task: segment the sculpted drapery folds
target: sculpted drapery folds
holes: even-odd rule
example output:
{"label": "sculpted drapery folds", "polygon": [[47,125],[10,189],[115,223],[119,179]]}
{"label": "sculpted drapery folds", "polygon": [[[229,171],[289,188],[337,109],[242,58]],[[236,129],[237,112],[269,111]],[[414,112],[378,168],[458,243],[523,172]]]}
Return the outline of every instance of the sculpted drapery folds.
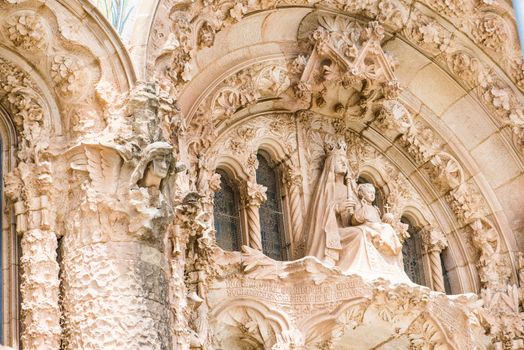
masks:
{"label": "sculpted drapery folds", "polygon": [[[512,230],[501,218],[495,189],[475,166],[449,132],[444,138],[443,115],[432,115],[444,93],[425,100],[412,94],[417,85],[403,91],[394,73],[395,59],[382,49],[415,49],[401,58],[425,61],[428,69],[442,68],[442,77],[452,76],[481,107],[504,144],[513,137],[515,145],[522,148],[524,136],[519,91],[523,91],[522,75],[504,76],[523,68],[512,52],[512,33],[502,1],[312,1],[161,1],[151,31],[149,60],[143,73],[148,82],[132,88],[110,74],[125,76],[134,84],[134,71],[120,68],[120,40],[103,37],[110,29],[92,33],[91,43],[102,42],[93,52],[79,44],[87,32],[57,8],[70,3],[87,22],[99,13],[81,0],[39,2],[6,0],[0,6],[11,11],[0,19],[1,55],[5,47],[26,58],[35,72],[46,72],[47,98],[57,99],[57,106],[46,106],[28,78],[0,60],[0,102],[8,106],[19,133],[18,165],[6,178],[6,194],[12,200],[22,247],[22,311],[24,348],[75,349],[128,349],[205,348],[212,344],[225,349],[235,345],[273,349],[340,348],[358,331],[387,335],[374,348],[400,347],[473,350],[486,339],[480,337],[478,319],[486,323],[496,348],[518,348],[522,337],[517,290],[511,283],[511,245],[503,236]],[[412,284],[402,270],[401,247],[407,231],[399,219],[406,212],[422,227],[433,227],[425,239],[434,289],[444,291],[439,251],[449,243],[453,280],[464,279],[458,290],[483,289],[484,310],[473,296],[449,297]],[[269,157],[281,179],[282,225],[296,261],[279,263],[264,256],[260,236],[260,208],[266,189],[255,181],[257,152]],[[239,230],[252,249],[244,247],[244,253],[223,251],[215,245],[212,208],[218,182],[217,169],[231,176],[240,196]],[[342,142],[323,149],[327,136],[357,140],[346,150]],[[388,212],[384,216],[372,203],[379,192]],[[494,69],[483,60],[488,56],[501,58]],[[457,24],[455,15],[469,12],[471,19]],[[451,22],[447,25],[433,14],[434,9]],[[478,45],[475,55],[463,37]],[[354,274],[370,279],[381,277],[389,281],[364,281]],[[146,45],[133,45],[133,56]],[[375,183],[356,186],[357,179]],[[487,309],[492,317],[476,317]],[[119,42],[109,55],[106,47]],[[63,132],[50,126],[63,123]],[[60,115],[52,123],[47,114]]]}
{"label": "sculpted drapery folds", "polygon": [[308,241],[307,255],[314,256],[332,266],[337,266],[345,273],[354,273],[371,279],[382,277],[394,282],[411,283],[403,269],[401,250],[402,246],[398,234],[391,225],[394,221],[394,217],[390,214],[386,214],[381,218],[378,209],[371,204],[375,199],[375,189],[372,184],[362,184],[357,187],[357,193],[355,193],[355,181],[349,173],[346,156],[346,144],[339,142],[327,146],[327,154],[322,172],[317,183],[314,194],[311,200],[307,235]]}

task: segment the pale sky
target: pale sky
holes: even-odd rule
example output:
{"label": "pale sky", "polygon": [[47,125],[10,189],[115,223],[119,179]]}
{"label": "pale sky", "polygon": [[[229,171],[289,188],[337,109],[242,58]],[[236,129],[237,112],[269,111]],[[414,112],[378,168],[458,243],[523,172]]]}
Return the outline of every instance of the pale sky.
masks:
{"label": "pale sky", "polygon": [[516,12],[517,17],[517,21],[519,29],[519,33],[521,45],[521,49],[524,48],[524,0],[513,0],[513,4]]}

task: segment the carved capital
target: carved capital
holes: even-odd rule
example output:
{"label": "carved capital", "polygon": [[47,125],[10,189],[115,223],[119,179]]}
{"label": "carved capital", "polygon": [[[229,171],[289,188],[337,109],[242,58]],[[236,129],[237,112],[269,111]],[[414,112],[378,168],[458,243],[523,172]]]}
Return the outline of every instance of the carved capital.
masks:
{"label": "carved capital", "polygon": [[427,227],[420,232],[421,236],[425,249],[429,252],[434,252],[441,253],[444,249],[448,247],[448,242],[446,238],[443,233],[439,230],[432,227]]}
{"label": "carved capital", "polygon": [[244,189],[242,196],[243,196],[243,201],[245,206],[254,207],[260,207],[262,203],[266,201],[267,197],[266,193],[267,189],[265,186],[250,181],[245,184]]}

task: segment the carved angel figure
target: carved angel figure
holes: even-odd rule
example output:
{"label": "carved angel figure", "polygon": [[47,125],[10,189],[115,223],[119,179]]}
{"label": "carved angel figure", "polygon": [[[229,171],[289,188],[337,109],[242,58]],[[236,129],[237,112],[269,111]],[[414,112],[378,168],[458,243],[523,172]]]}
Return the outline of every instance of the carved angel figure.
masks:
{"label": "carved angel figure", "polygon": [[397,234],[391,225],[393,219],[390,213],[381,218],[378,208],[372,205],[375,198],[375,188],[370,184],[362,184],[357,187],[358,196],[355,192],[353,182],[347,179],[348,167],[344,147],[328,150],[323,170],[312,198],[308,228],[308,235],[307,254],[318,258],[328,264],[337,266],[346,274],[358,274],[367,279],[384,278],[396,283],[412,283],[404,271],[401,250],[402,246]]}
{"label": "carved angel figure", "polygon": [[172,158],[172,146],[166,142],[154,142],[145,148],[144,155],[136,167],[131,177],[130,184],[132,186],[136,184],[142,185],[146,187],[154,187],[159,188],[161,182],[168,174],[168,173]]}

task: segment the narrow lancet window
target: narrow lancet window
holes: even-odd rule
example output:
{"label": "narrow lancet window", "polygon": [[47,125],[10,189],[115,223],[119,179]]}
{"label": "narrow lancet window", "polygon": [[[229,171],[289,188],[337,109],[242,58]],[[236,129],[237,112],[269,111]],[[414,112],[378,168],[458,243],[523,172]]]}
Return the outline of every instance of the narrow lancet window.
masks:
{"label": "narrow lancet window", "polygon": [[404,267],[405,272],[414,283],[421,285],[426,285],[422,261],[422,252],[423,248],[420,236],[418,233],[416,228],[403,216],[400,221],[408,225],[408,233],[411,236],[404,241],[402,250]]}
{"label": "narrow lancet window", "polygon": [[283,260],[287,259],[287,249],[285,241],[283,220],[282,205],[279,186],[278,173],[270,164],[264,155],[258,154],[257,158],[259,163],[256,175],[257,183],[267,187],[267,200],[260,206],[260,219],[262,246],[264,254],[276,260]]}
{"label": "narrow lancet window", "polygon": [[214,221],[216,233],[216,239],[218,246],[225,250],[234,251],[239,251],[241,243],[238,197],[233,185],[225,172],[219,170],[217,172],[221,177],[221,189],[215,193],[214,200]]}
{"label": "narrow lancet window", "polygon": [[441,265],[443,276],[445,291],[446,294],[452,294],[452,291],[449,276],[449,271],[446,265],[446,260],[448,252],[448,248],[446,248],[440,253]]}

